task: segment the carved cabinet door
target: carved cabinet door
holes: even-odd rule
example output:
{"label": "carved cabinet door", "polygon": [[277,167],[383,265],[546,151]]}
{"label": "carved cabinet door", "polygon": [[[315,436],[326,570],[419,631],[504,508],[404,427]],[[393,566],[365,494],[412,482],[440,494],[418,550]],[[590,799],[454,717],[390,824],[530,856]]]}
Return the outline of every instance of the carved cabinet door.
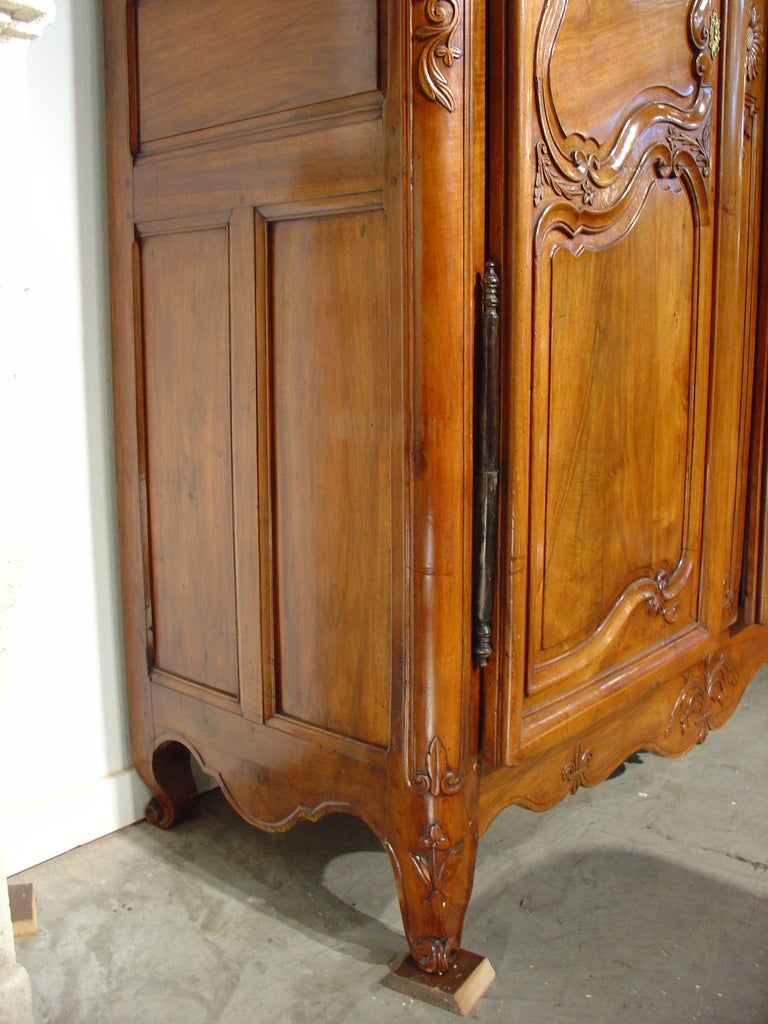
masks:
{"label": "carved cabinet door", "polygon": [[487,755],[508,762],[571,714],[616,697],[629,685],[650,685],[662,668],[737,621],[739,600],[751,400],[760,154],[763,27],[762,5],[708,0],[514,0],[493,13],[491,37],[490,247],[503,266],[504,363],[503,380],[505,490],[502,505],[500,648],[491,698],[502,727],[488,737]]}

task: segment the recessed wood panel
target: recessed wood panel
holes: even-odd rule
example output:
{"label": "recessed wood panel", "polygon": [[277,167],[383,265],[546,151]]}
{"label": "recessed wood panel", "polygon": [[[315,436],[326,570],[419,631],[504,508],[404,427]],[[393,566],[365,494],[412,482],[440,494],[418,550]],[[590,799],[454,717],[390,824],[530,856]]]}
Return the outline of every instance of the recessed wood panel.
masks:
{"label": "recessed wood panel", "polygon": [[275,0],[206,0],[205,4],[188,0],[141,0],[138,7],[139,89],[140,136],[145,142],[199,129],[375,91],[378,83],[378,21],[376,0],[312,0],[304,3]]}
{"label": "recessed wood panel", "polygon": [[562,248],[553,255],[549,399],[549,433],[541,643],[544,651],[580,638],[596,627],[631,580],[663,570],[672,573],[681,557],[685,530],[693,340],[692,304],[695,232],[688,197],[653,189],[635,227],[620,242],[602,251],[586,252],[577,257]]}
{"label": "recessed wood panel", "polygon": [[143,332],[146,403],[149,540],[156,665],[167,672],[233,695],[237,693],[236,612],[233,532],[228,230],[223,227],[146,238],[142,245]]}
{"label": "recessed wood panel", "polygon": [[563,19],[553,49],[549,66],[554,103],[565,134],[579,132],[605,143],[633,107],[639,94],[648,89],[663,87],[684,96],[692,96],[694,84],[688,25],[690,0],[550,0],[547,6],[551,19],[560,11]]}
{"label": "recessed wood panel", "polygon": [[368,211],[340,216],[281,222],[273,226],[271,241],[272,274],[273,488],[277,606],[277,710],[294,718],[381,746],[388,743],[391,663],[391,432],[386,223],[382,212]]}

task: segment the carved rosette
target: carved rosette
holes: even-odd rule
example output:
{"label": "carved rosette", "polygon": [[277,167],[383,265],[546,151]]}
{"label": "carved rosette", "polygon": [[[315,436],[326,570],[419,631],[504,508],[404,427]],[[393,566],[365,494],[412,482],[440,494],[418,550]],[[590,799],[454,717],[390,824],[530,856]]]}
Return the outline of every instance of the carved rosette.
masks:
{"label": "carved rosette", "polygon": [[581,785],[588,784],[588,769],[594,759],[594,751],[590,748],[584,748],[583,744],[579,742],[572,760],[564,766],[561,773],[563,781],[567,783],[572,794],[576,793]]}
{"label": "carved rosette", "polygon": [[460,12],[458,0],[427,0],[424,4],[424,14],[426,23],[415,30],[414,35],[417,40],[425,44],[420,53],[418,65],[418,77],[422,90],[428,99],[438,103],[451,113],[455,107],[455,96],[442,67],[449,69],[455,61],[462,57],[462,52],[455,42],[460,20]]}
{"label": "carved rosette", "polygon": [[684,674],[685,684],[674,706],[665,735],[669,736],[675,725],[679,727],[683,736],[692,735],[698,744],[702,743],[715,725],[714,721],[717,714],[725,705],[729,691],[736,689],[739,684],[738,675],[726,652],[715,652],[705,659],[702,676],[692,672]]}
{"label": "carved rosette", "polygon": [[431,741],[426,756],[424,769],[415,772],[413,783],[415,790],[420,793],[429,793],[435,797],[442,795],[450,796],[458,792],[462,784],[462,778],[460,773],[455,771],[448,765],[446,750],[440,738],[436,736]]}
{"label": "carved rosette", "polygon": [[764,31],[757,7],[752,5],[750,11],[746,37],[746,54],[745,61],[747,81],[753,81],[761,71],[763,54],[765,46],[764,39]]}

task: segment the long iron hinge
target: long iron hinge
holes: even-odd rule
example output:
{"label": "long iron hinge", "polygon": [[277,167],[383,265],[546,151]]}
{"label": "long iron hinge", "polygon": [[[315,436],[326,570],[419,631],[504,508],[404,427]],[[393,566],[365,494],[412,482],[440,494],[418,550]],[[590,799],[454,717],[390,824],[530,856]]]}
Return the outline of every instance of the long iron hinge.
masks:
{"label": "long iron hinge", "polygon": [[497,554],[498,520],[500,381],[499,278],[495,263],[488,261],[482,280],[482,315],[476,362],[476,390],[473,523],[473,658],[479,667],[486,666],[493,650],[492,637],[492,620]]}

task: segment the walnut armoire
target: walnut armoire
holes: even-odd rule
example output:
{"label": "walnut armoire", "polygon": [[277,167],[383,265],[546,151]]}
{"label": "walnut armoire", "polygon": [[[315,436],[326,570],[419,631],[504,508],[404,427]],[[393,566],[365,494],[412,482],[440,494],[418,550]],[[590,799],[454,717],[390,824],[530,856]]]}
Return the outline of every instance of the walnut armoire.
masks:
{"label": "walnut armoire", "polygon": [[607,776],[638,748],[679,756],[727,720],[768,651],[765,272],[761,265],[765,0],[104,0],[114,384],[125,641],[134,761],[153,794],[147,817],[164,828],[188,814],[195,800],[191,753],[245,818],[270,831],[339,810],[363,817],[390,853],[410,953],[424,972],[446,973],[457,960],[479,837],[505,805],[543,809]]}

